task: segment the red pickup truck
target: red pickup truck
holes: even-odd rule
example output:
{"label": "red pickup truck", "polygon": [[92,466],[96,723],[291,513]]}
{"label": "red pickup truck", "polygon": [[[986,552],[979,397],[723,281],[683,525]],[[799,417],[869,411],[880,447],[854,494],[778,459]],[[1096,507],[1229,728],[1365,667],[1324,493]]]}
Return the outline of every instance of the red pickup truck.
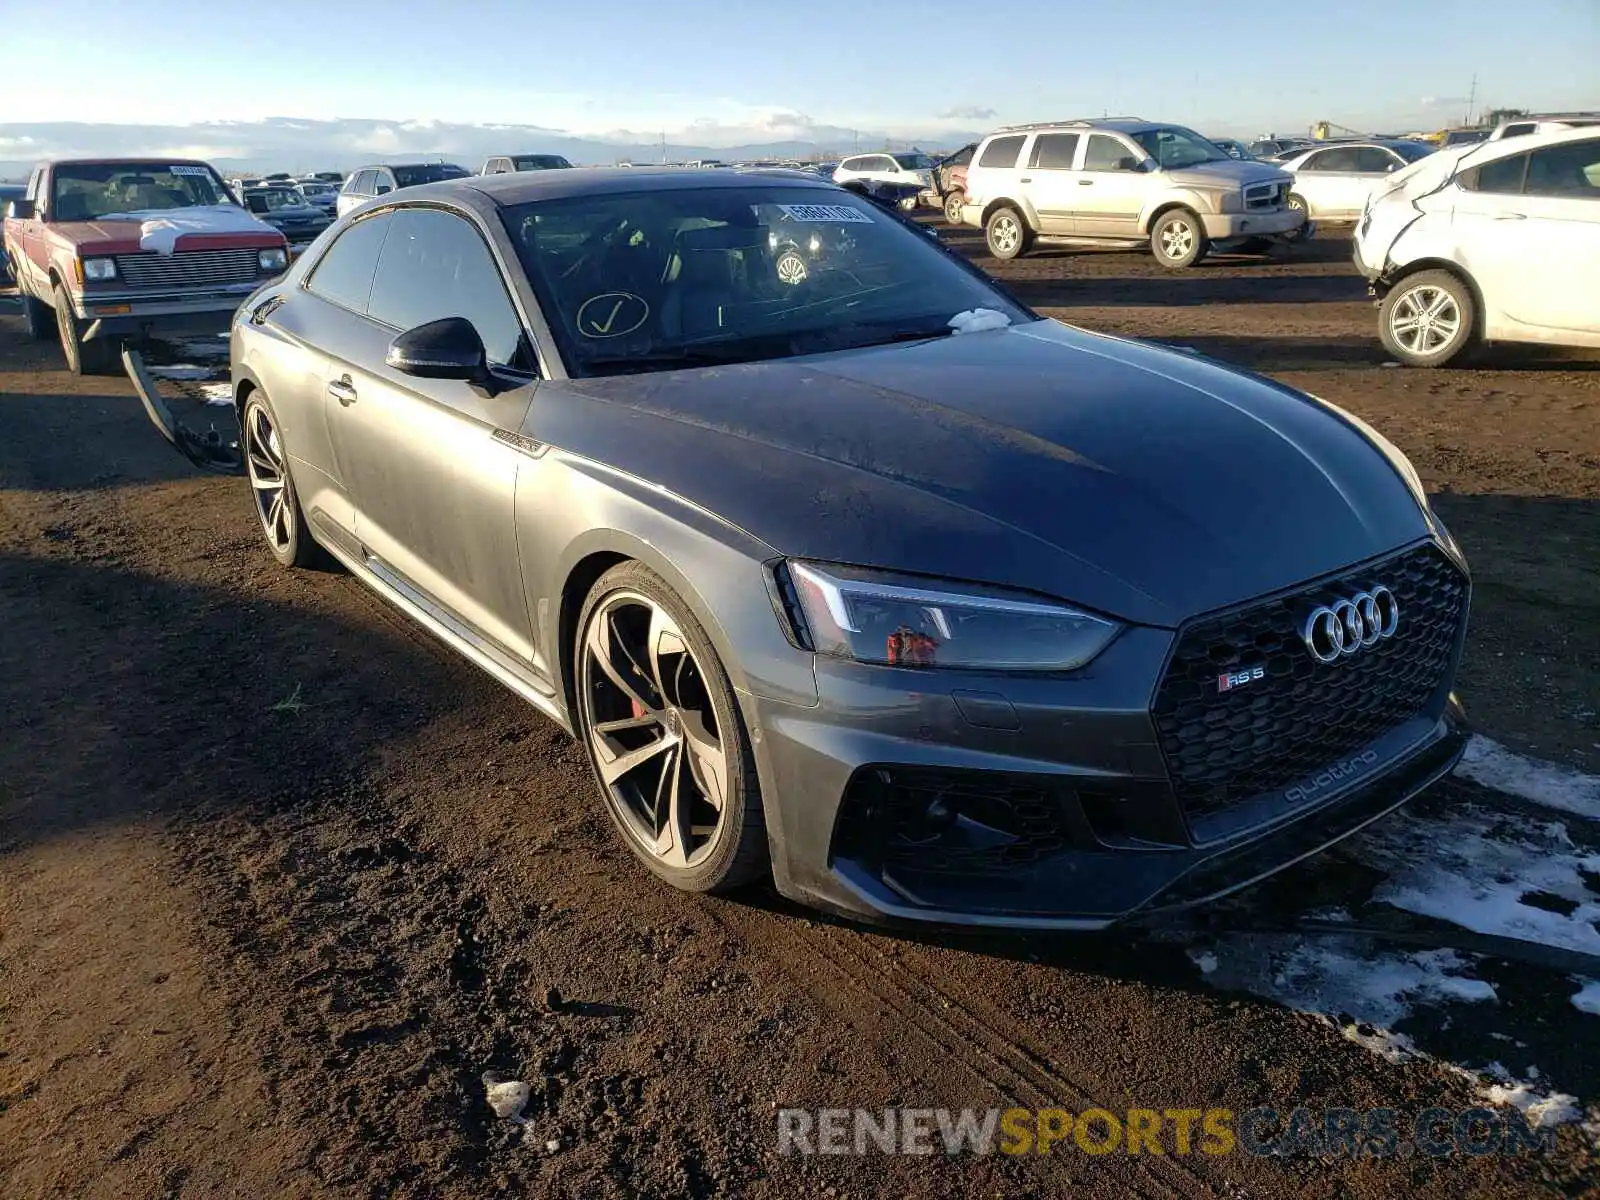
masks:
{"label": "red pickup truck", "polygon": [[9,203],[2,245],[20,294],[29,333],[38,340],[58,336],[70,370],[79,375],[118,373],[122,343],[154,337],[225,333],[236,309],[258,286],[287,269],[289,254],[284,234],[256,219],[237,203],[214,168],[201,161],[165,158],[66,160],[43,164],[34,170],[23,198]]}

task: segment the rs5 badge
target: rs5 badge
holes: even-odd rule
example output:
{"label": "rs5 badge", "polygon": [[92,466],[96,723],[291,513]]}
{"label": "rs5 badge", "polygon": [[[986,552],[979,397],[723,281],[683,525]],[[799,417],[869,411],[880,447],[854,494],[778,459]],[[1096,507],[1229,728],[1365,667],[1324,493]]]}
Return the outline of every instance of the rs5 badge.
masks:
{"label": "rs5 badge", "polygon": [[1226,692],[1264,679],[1266,672],[1263,664],[1249,667],[1243,667],[1236,671],[1222,674],[1217,677],[1217,692]]}

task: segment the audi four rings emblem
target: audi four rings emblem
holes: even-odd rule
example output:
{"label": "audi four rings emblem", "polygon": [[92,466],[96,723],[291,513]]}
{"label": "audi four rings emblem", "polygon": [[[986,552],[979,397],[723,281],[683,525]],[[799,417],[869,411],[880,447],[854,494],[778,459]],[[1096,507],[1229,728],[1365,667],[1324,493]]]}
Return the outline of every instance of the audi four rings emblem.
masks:
{"label": "audi four rings emblem", "polygon": [[1350,656],[1393,636],[1400,620],[1398,601],[1388,587],[1381,585],[1329,605],[1319,607],[1309,614],[1302,629],[1303,641],[1314,658],[1321,663],[1332,663],[1344,656]]}

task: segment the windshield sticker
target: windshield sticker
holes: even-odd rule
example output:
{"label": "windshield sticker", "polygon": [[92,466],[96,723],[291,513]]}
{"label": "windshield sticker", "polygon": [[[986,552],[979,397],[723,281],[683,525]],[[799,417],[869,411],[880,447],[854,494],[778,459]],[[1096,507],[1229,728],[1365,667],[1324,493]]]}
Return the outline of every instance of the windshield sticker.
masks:
{"label": "windshield sticker", "polygon": [[189,165],[173,165],[168,168],[170,174],[177,176],[194,176],[210,178],[210,171],[205,167]]}
{"label": "windshield sticker", "polygon": [[650,310],[646,302],[635,294],[623,292],[608,292],[591,297],[580,306],[576,315],[576,323],[579,333],[588,338],[607,338],[621,336],[635,331],[648,319]]}
{"label": "windshield sticker", "polygon": [[777,206],[792,219],[800,222],[819,223],[839,222],[844,223],[873,223],[873,218],[865,212],[850,206],[813,204],[784,204]]}

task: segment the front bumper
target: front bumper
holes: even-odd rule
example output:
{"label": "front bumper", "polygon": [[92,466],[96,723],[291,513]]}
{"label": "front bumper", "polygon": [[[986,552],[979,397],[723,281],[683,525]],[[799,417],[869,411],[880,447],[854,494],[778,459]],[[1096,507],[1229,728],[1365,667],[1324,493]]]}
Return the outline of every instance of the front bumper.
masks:
{"label": "front bumper", "polygon": [[73,296],[73,307],[85,340],[180,336],[226,332],[239,306],[261,286],[273,280],[275,275],[252,282],[208,288],[202,291],[172,292],[157,294],[122,291]]}
{"label": "front bumper", "polygon": [[[778,890],[807,904],[872,922],[1090,931],[1224,896],[1320,851],[1402,804],[1452,769],[1469,737],[1463,708],[1451,690],[1464,639],[1468,586],[1463,575],[1429,542],[1314,584],[1316,591],[1382,570],[1406,599],[1408,635],[1368,661],[1323,672],[1295,641],[1304,665],[1257,639],[1251,614],[1291,608],[1275,597],[1189,622],[1179,631],[1129,627],[1083,672],[1055,678],[910,671],[816,658],[817,704],[806,706],[746,696],[761,775]],[[1216,671],[1191,653],[1218,625],[1245,628],[1274,668],[1263,693],[1232,692],[1223,711],[1184,689],[1195,672]],[[1174,721],[1203,725],[1201,743],[1171,741]],[[1447,613],[1422,607],[1428,593],[1454,596]],[[1292,722],[1282,726],[1278,707],[1293,702]],[[1164,702],[1181,691],[1181,717]],[[1197,699],[1203,714],[1186,715]]]}
{"label": "front bumper", "polygon": [[1306,222],[1300,212],[1285,208],[1275,212],[1248,213],[1202,214],[1201,218],[1208,238],[1213,241],[1286,234],[1293,232]]}

